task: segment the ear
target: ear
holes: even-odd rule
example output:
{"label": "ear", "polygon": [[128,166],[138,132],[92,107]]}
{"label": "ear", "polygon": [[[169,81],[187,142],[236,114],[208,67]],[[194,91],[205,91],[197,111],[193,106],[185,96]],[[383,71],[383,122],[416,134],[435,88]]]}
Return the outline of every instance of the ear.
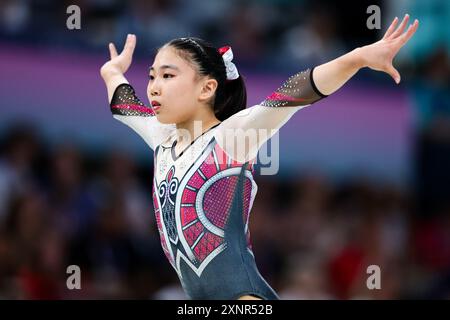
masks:
{"label": "ear", "polygon": [[217,80],[209,78],[210,79],[206,79],[203,83],[199,97],[199,100],[202,101],[207,101],[211,99],[214,95],[218,86],[218,84]]}

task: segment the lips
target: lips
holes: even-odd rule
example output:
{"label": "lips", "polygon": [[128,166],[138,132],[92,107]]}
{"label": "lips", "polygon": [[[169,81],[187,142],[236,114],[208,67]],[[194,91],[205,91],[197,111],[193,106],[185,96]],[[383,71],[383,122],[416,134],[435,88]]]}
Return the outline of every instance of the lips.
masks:
{"label": "lips", "polygon": [[155,111],[159,110],[161,106],[159,102],[155,101],[151,101],[151,104],[154,111]]}

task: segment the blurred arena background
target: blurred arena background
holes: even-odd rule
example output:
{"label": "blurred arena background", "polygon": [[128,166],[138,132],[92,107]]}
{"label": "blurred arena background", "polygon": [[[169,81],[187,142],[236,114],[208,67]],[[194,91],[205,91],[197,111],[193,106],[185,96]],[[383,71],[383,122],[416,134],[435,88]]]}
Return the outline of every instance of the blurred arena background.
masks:
{"label": "blurred arena background", "polygon": [[[297,113],[280,132],[280,171],[275,176],[256,176],[259,190],[251,215],[252,244],[260,271],[284,299],[357,299],[450,298],[450,92],[449,88],[450,2],[446,0],[361,1],[345,4],[329,0],[266,0],[262,1],[178,0],[96,0],[74,1],[1,0],[0,5],[0,243],[0,299],[169,299],[184,298],[176,277],[160,247],[151,201],[152,153],[142,140],[127,127],[112,118],[99,69],[109,56],[107,45],[111,40],[121,49],[127,33],[136,33],[138,42],[133,64],[127,76],[146,103],[147,70],[153,60],[155,48],[175,37],[198,36],[218,46],[230,44],[235,54],[235,62],[247,81],[250,105],[260,102],[289,75],[334,58],[348,51],[379,39],[392,19],[407,13],[421,21],[419,31],[394,61],[403,78],[398,87],[389,76],[364,69],[337,93]],[[66,268],[73,264],[81,266],[82,290],[68,290]],[[368,30],[366,8],[373,3],[381,8],[382,30]],[[81,7],[81,30],[68,30],[66,9],[71,3]],[[381,269],[381,290],[367,290],[368,265],[379,265]]]}

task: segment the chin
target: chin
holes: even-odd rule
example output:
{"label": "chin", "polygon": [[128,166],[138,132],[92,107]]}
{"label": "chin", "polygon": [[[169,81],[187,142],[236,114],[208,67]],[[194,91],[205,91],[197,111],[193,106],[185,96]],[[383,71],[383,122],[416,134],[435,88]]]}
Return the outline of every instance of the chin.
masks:
{"label": "chin", "polygon": [[170,117],[164,116],[159,115],[161,114],[156,114],[156,117],[159,122],[163,124],[173,124],[175,123],[175,119],[174,119]]}

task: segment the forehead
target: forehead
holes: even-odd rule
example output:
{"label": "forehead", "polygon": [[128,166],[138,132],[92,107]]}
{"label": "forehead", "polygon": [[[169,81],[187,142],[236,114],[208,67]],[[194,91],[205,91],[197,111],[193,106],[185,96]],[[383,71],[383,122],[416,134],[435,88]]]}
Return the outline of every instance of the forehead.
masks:
{"label": "forehead", "polygon": [[174,48],[170,47],[162,47],[158,52],[150,69],[154,71],[158,71],[161,69],[169,69],[181,71],[187,71],[187,69],[193,70],[192,66],[184,59],[180,56]]}

